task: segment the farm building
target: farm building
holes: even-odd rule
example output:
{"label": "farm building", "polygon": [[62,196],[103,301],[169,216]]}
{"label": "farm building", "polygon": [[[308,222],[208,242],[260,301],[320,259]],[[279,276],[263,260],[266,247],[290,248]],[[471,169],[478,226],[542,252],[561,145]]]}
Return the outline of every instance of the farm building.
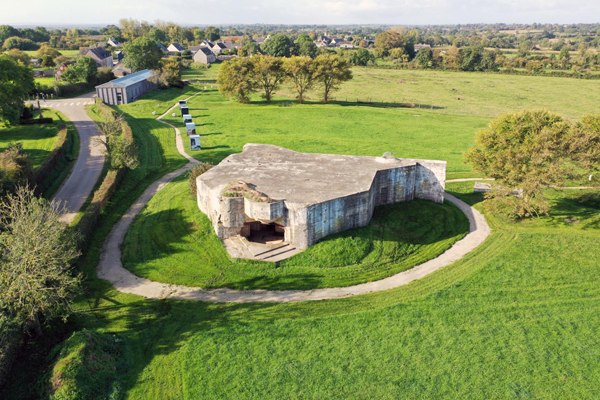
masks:
{"label": "farm building", "polygon": [[101,47],[96,47],[92,48],[84,48],[80,50],[80,55],[90,57],[95,61],[98,67],[105,67],[112,68],[113,64],[113,57],[111,52],[106,50]]}
{"label": "farm building", "polygon": [[148,80],[153,76],[152,70],[143,70],[111,81],[96,87],[96,93],[98,97],[102,99],[105,103],[113,105],[126,104],[131,103],[150,90],[155,88],[158,86]]}
{"label": "farm building", "polygon": [[193,59],[195,63],[209,64],[213,63],[217,61],[217,58],[215,54],[207,47],[200,47],[196,53],[194,55]]}
{"label": "farm building", "polygon": [[399,159],[388,153],[381,157],[373,157],[301,153],[273,145],[245,144],[243,152],[229,156],[219,164],[197,178],[197,198],[199,209],[208,216],[219,238],[246,238],[249,242],[254,237],[274,236],[298,249],[305,249],[327,236],[345,230],[369,225],[375,206],[419,199],[426,199],[439,203],[444,201],[446,161]]}

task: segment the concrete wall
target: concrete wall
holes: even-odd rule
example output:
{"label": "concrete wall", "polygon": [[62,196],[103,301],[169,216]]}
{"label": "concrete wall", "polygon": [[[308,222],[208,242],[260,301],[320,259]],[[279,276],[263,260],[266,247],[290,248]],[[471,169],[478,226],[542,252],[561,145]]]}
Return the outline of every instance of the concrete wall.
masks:
{"label": "concrete wall", "polygon": [[301,249],[309,247],[329,235],[353,228],[367,226],[371,220],[375,206],[410,201],[416,198],[442,203],[444,198],[446,162],[418,160],[418,163],[398,168],[378,170],[369,191],[354,194],[307,206],[300,204],[289,204],[282,201],[274,203],[258,203],[245,198],[221,197],[221,189],[210,191],[199,176],[197,180],[198,206],[210,219],[218,236],[222,239],[240,234],[245,222],[256,220],[267,223],[275,221],[286,227],[284,240]]}

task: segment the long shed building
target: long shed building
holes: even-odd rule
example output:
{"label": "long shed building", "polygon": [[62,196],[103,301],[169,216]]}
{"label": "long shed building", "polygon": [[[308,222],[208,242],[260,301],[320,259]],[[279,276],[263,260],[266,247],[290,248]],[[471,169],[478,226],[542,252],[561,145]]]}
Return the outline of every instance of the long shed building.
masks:
{"label": "long shed building", "polygon": [[112,105],[128,104],[136,100],[148,91],[157,87],[157,85],[148,80],[154,75],[151,70],[144,70],[113,80],[101,85],[96,86],[96,92],[98,97],[102,99],[106,103]]}

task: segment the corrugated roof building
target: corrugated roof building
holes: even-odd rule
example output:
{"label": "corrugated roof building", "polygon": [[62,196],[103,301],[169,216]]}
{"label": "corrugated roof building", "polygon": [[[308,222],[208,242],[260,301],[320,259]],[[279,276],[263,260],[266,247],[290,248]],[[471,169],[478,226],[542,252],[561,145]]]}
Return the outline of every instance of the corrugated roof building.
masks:
{"label": "corrugated roof building", "polygon": [[128,104],[136,100],[148,91],[157,87],[157,85],[148,80],[153,76],[153,72],[147,69],[111,81],[96,87],[97,96],[102,99],[105,103],[112,105]]}

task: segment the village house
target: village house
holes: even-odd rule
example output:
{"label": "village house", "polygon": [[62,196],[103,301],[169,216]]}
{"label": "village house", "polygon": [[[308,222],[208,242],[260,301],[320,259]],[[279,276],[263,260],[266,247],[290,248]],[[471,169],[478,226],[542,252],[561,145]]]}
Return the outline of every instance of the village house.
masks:
{"label": "village house", "polygon": [[167,47],[166,47],[162,44],[161,43],[157,43],[157,45],[161,51],[164,51],[162,52],[167,53],[168,51]]}
{"label": "village house", "polygon": [[101,47],[95,47],[91,48],[84,48],[80,50],[80,55],[89,57],[93,59],[96,63],[98,67],[105,67],[112,68],[113,64],[113,57],[111,52]]}
{"label": "village house", "polygon": [[185,51],[185,48],[181,45],[178,43],[171,43],[168,47],[167,49],[169,53],[173,54],[178,53]]}
{"label": "village house", "polygon": [[200,47],[193,57],[193,61],[197,63],[205,64],[209,64],[214,63],[218,60],[215,54],[207,47]]}
{"label": "village house", "polygon": [[118,42],[118,41],[113,38],[110,38],[107,42],[108,45],[114,47],[122,47],[122,44]]}
{"label": "village house", "polygon": [[227,46],[224,43],[220,42],[216,42],[211,49],[213,53],[218,54],[225,50],[227,50]]}

